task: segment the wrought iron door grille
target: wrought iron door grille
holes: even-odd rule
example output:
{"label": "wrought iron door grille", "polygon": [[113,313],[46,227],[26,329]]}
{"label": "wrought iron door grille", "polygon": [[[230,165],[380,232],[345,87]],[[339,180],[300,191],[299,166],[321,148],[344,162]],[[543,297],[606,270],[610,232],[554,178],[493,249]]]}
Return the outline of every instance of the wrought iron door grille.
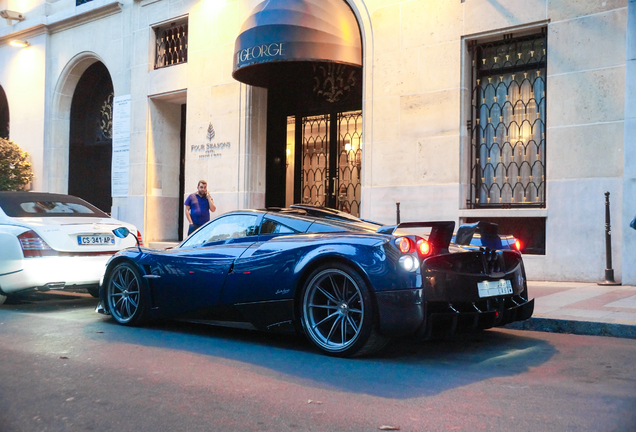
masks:
{"label": "wrought iron door grille", "polygon": [[329,123],[329,115],[321,115],[319,116],[302,117],[302,158],[301,181],[302,200],[304,204],[312,204],[322,206],[326,206],[326,193],[328,186],[329,172],[328,168],[329,160],[329,133],[328,129]]}
{"label": "wrought iron door grille", "polygon": [[156,43],[155,50],[155,64],[154,68],[157,69],[187,62],[188,40],[188,23],[173,23],[166,27],[166,26],[155,28]]}
{"label": "wrought iron door grille", "polygon": [[362,111],[358,110],[344,113],[338,113],[338,184],[338,188],[336,196],[337,200],[336,204],[338,209],[359,217],[360,213],[361,191],[361,167],[362,145]]}
{"label": "wrought iron door grille", "polygon": [[545,29],[541,34],[515,39],[508,37],[501,41],[474,45],[470,47],[472,58],[472,116],[468,123],[471,140],[471,175],[469,207],[545,207],[546,196],[545,185],[546,161],[545,157],[546,145],[546,73],[547,43]]}

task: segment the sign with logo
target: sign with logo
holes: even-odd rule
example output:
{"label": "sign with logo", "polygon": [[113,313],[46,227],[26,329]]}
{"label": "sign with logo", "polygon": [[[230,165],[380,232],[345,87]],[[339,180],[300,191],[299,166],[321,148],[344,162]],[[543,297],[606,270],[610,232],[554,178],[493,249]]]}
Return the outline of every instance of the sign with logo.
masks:
{"label": "sign with logo", "polygon": [[212,158],[218,158],[222,156],[222,150],[231,148],[231,142],[212,142],[216,135],[212,124],[210,122],[207,132],[206,137],[208,142],[204,144],[195,144],[191,145],[191,153],[195,153],[199,159]]}

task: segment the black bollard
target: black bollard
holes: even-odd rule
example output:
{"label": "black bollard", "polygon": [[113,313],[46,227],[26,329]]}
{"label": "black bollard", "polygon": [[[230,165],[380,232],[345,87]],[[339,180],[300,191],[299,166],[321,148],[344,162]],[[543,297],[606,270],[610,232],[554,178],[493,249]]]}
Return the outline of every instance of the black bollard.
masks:
{"label": "black bollard", "polygon": [[396,202],[396,216],[397,222],[396,222],[399,226],[400,222],[400,202]]}
{"label": "black bollard", "polygon": [[606,251],[606,260],[605,277],[605,281],[597,284],[600,285],[622,285],[618,282],[615,282],[614,277],[614,271],[612,267],[611,233],[610,218],[610,202],[609,200],[610,192],[606,191],[605,194],[605,229]]}

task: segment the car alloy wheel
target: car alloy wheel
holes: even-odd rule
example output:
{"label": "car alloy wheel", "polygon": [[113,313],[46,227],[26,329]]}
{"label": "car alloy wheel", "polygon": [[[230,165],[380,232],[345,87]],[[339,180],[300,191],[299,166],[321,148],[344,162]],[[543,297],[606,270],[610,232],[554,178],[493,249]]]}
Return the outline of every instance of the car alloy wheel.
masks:
{"label": "car alloy wheel", "polygon": [[302,304],[302,325],[308,337],[318,348],[331,355],[347,357],[365,354],[376,350],[385,345],[386,341],[375,333],[374,313],[370,296],[364,280],[354,271],[348,267],[334,263],[328,266],[322,267],[312,273],[304,289]]}
{"label": "car alloy wheel", "polygon": [[135,267],[128,263],[120,263],[113,269],[108,280],[106,291],[106,297],[108,304],[108,308],[111,314],[116,321],[121,324],[133,325],[138,324],[143,320],[145,313],[145,299],[142,291],[144,287],[139,273]]}

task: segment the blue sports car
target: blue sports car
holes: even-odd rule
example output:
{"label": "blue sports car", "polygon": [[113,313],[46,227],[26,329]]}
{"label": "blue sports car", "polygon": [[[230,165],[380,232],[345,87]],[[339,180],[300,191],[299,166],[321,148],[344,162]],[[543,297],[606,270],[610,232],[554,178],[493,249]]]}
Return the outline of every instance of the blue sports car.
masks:
{"label": "blue sports car", "polygon": [[[521,253],[514,249],[514,238],[496,234],[496,225],[483,223],[462,226],[454,233],[454,222],[413,222],[387,226],[363,220],[333,209],[295,204],[291,208],[233,211],[209,222],[176,247],[168,250],[153,250],[139,247],[126,249],[113,256],[109,262],[101,285],[98,312],[111,315],[121,325],[140,325],[154,319],[172,318],[272,331],[303,333],[317,348],[330,355],[346,357],[365,355],[381,349],[391,338],[408,336],[427,339],[451,334],[456,331],[484,329],[530,318],[535,302],[529,299]],[[127,229],[114,230],[117,236],[126,236]]]}

